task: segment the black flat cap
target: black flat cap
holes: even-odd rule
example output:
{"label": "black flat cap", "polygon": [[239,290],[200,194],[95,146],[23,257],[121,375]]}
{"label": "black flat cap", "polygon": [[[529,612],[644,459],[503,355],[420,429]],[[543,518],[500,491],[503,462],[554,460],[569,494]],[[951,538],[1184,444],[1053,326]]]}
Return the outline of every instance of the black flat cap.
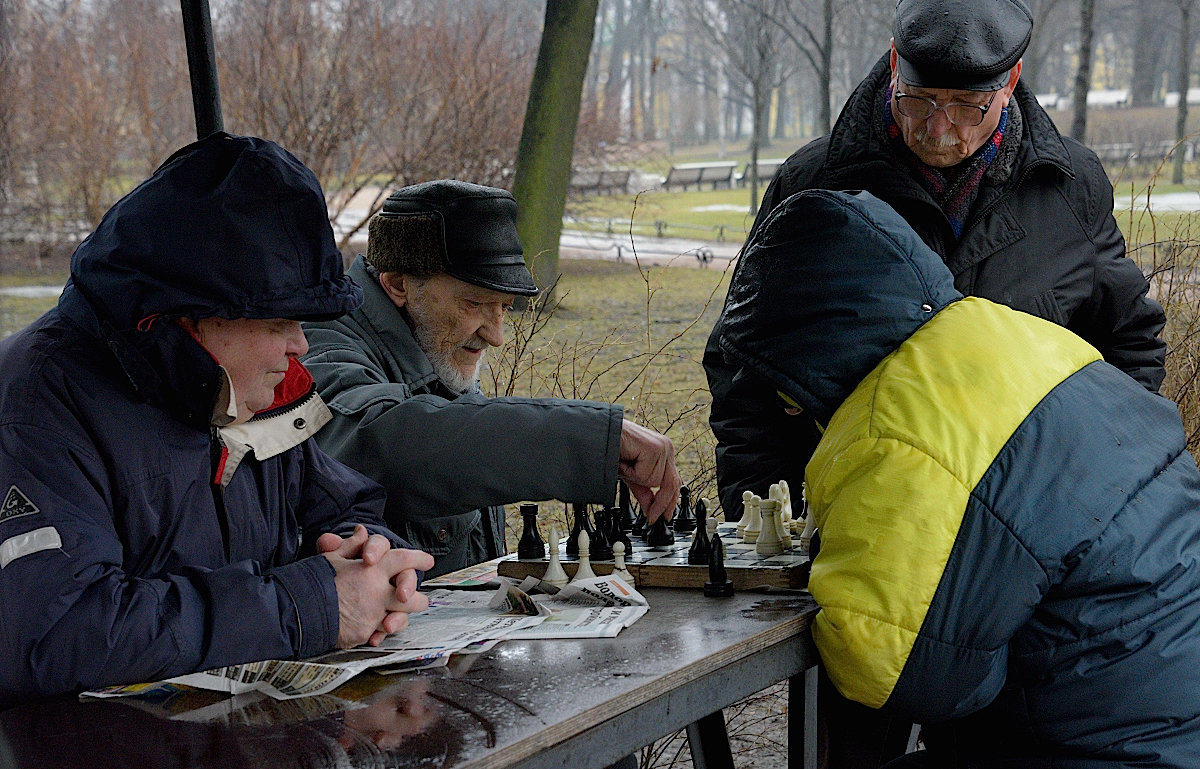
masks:
{"label": "black flat cap", "polygon": [[1021,0],[898,0],[893,35],[897,55],[900,80],[915,87],[957,90],[995,91],[1006,85],[1008,72],[1020,60],[1031,38],[1033,21],[1030,11]]}
{"label": "black flat cap", "polygon": [[523,251],[516,227],[517,204],[511,193],[505,190],[454,180],[436,180],[399,189],[390,194],[370,226],[367,258],[378,270],[428,274],[443,272],[471,284],[510,294],[532,296],[538,289],[523,259]]}

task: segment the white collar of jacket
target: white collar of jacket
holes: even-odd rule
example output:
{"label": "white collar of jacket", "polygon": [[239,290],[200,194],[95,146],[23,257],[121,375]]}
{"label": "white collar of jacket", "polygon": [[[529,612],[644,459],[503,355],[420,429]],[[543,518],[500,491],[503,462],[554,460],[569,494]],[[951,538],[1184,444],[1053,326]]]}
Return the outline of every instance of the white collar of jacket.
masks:
{"label": "white collar of jacket", "polygon": [[251,450],[259,461],[264,461],[299,445],[311,437],[332,418],[332,413],[314,390],[296,403],[269,416],[256,417],[247,422],[217,428],[218,433],[228,452],[220,475],[220,486],[227,486],[237,468]]}

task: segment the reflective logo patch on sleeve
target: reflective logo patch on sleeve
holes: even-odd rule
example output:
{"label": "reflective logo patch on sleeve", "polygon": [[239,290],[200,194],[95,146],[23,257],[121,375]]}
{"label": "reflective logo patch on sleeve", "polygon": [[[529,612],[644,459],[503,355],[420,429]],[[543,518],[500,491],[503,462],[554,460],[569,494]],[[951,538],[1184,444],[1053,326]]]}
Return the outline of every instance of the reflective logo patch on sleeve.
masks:
{"label": "reflective logo patch on sleeve", "polygon": [[54,527],[45,527],[11,537],[0,543],[0,569],[4,568],[15,559],[41,551],[53,549],[60,549],[62,545],[60,535]]}
{"label": "reflective logo patch on sleeve", "polygon": [[13,484],[9,489],[0,508],[0,522],[13,518],[37,513],[41,511],[25,494]]}

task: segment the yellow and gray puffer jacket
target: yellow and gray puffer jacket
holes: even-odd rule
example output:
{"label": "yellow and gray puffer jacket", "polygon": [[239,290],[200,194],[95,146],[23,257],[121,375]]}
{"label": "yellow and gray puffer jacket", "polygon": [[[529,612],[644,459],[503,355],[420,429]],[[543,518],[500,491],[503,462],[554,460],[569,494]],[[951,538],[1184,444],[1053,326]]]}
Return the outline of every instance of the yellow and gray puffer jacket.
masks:
{"label": "yellow and gray puffer jacket", "polygon": [[980,298],[959,296],[946,267],[889,207],[869,195],[807,190],[784,201],[748,247],[731,288],[721,348],[742,374],[770,381],[785,402],[802,408],[826,428],[804,476],[823,545],[811,568],[810,588],[821,607],[812,632],[829,676],[845,697],[922,722],[930,755],[953,767],[1200,767],[1200,478],[1174,405],[1103,361],[1094,348],[1061,327]]}

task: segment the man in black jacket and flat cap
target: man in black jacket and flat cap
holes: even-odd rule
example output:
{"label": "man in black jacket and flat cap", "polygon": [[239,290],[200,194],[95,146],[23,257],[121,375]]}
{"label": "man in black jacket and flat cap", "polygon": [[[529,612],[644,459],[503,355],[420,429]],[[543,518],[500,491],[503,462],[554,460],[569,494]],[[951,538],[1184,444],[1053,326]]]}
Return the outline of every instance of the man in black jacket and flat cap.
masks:
{"label": "man in black jacket and flat cap", "polygon": [[[891,46],[848,99],[830,135],[814,140],[787,159],[768,188],[749,238],[750,242],[780,202],[804,189],[867,190],[890,205],[946,263],[961,294],[985,297],[1065,326],[1095,346],[1108,361],[1154,392],[1164,378],[1163,310],[1147,293],[1148,285],[1137,265],[1125,256],[1125,244],[1113,216],[1112,186],[1094,153],[1059,132],[1020,77],[1023,55],[1033,32],[1032,16],[1022,0],[900,0],[896,9]],[[739,518],[743,490],[765,495],[770,484],[785,478],[794,489],[819,437],[810,419],[780,420],[760,406],[771,401],[727,363],[717,345],[724,321],[717,321],[703,359],[713,399],[710,423],[717,439],[716,460],[719,494],[727,517]]]}
{"label": "man in black jacket and flat cap", "polygon": [[556,499],[574,502],[613,504],[618,476],[627,483],[651,521],[674,510],[681,484],[670,439],[624,418],[621,405],[555,398],[483,397],[476,374],[488,348],[503,344],[505,317],[516,296],[533,296],[538,290],[525,264],[516,227],[516,202],[509,191],[455,180],[438,180],[395,190],[369,225],[368,248],[348,272],[364,289],[364,306],[340,319],[305,325],[310,348],[305,361],[335,416],[316,438],[328,453],[383,484],[388,492],[385,519],[435,557],[433,577],[505,554],[505,504],[526,500]]}

